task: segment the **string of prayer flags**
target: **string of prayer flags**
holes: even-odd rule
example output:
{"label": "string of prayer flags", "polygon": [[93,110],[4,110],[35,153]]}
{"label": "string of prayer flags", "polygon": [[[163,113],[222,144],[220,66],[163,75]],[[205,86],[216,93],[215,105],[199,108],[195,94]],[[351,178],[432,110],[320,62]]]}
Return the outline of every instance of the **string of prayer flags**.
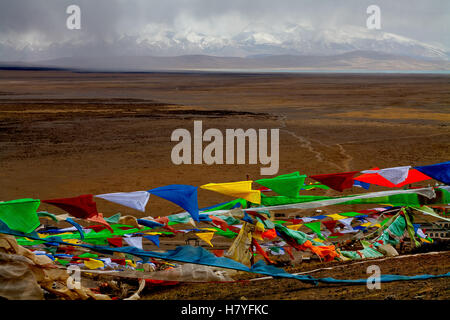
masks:
{"label": "string of prayer flags", "polygon": [[252,181],[248,180],[249,181],[244,181],[225,183],[211,183],[200,186],[200,188],[207,190],[213,191],[230,196],[238,198],[241,198],[253,203],[260,204],[261,202],[261,190],[252,190]]}
{"label": "string of prayer flags", "polygon": [[160,187],[149,190],[148,192],[162,198],[172,202],[178,205],[187,211],[192,217],[195,221],[199,222],[199,210],[198,206],[197,193],[198,187],[187,185],[172,184],[167,186]]}
{"label": "string of prayer flags", "polygon": [[333,189],[341,192],[347,189],[352,188],[354,183],[353,178],[355,174],[359,173],[359,171],[354,171],[350,172],[338,173],[328,174],[314,175],[309,177]]}
{"label": "string of prayer flags", "polygon": [[104,194],[96,195],[95,197],[104,199],[111,202],[120,204],[130,208],[132,208],[145,213],[145,208],[151,194],[146,191],[135,191],[133,192],[121,192]]}

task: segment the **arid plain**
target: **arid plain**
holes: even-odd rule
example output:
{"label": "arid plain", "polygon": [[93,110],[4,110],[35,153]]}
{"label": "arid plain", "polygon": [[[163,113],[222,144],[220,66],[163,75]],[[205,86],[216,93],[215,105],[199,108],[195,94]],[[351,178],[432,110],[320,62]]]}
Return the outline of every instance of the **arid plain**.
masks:
{"label": "arid plain", "polygon": [[[348,74],[298,74],[130,73],[88,73],[61,71],[0,70],[0,200],[10,200],[28,197],[42,199],[125,191],[145,190],[169,184],[188,184],[197,186],[211,182],[228,182],[261,178],[260,171],[262,164],[250,165],[174,165],[171,160],[171,151],[175,143],[170,140],[172,130],[185,128],[192,132],[194,120],[202,120],[204,129],[267,128],[280,128],[279,174],[297,171],[308,175],[407,165],[424,165],[448,161],[450,154],[450,75]],[[180,211],[179,207],[152,196],[145,215],[160,216]],[[117,212],[142,216],[139,212],[98,199],[99,208],[106,217]],[[199,206],[207,206],[231,199],[206,190],[199,190]],[[424,293],[425,298],[448,298],[448,280],[429,280],[428,284],[441,287],[439,296],[432,296],[433,292]],[[398,298],[413,298],[419,289],[403,283]],[[344,297],[358,288],[340,286],[334,298]],[[312,289],[303,288],[290,297],[308,299]],[[246,291],[248,298],[259,298],[260,284]],[[266,298],[288,298],[289,286],[284,286],[281,293]],[[185,298],[174,292],[155,296],[155,298]],[[443,255],[444,269],[448,271],[449,255]],[[55,209],[42,205],[41,209],[57,213]],[[209,298],[227,297],[224,291]],[[421,270],[432,273],[438,270]],[[361,192],[357,189],[348,192]]]}

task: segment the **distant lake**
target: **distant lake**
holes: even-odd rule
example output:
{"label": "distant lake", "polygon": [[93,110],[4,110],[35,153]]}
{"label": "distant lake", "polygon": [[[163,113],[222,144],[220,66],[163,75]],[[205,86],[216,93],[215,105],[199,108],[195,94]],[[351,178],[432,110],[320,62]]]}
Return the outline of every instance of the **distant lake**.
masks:
{"label": "distant lake", "polygon": [[362,69],[356,70],[352,69],[334,70],[310,69],[312,70],[286,69],[185,69],[182,71],[194,71],[211,72],[250,73],[352,73],[356,74],[361,73],[369,73],[374,74],[378,73],[385,74],[450,74],[450,70],[368,70]]}

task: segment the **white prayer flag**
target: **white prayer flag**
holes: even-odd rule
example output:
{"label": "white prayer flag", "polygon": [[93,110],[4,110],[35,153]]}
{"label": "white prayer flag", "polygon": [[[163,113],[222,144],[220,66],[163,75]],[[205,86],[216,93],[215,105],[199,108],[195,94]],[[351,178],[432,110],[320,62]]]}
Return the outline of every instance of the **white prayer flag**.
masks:
{"label": "white prayer flag", "polygon": [[137,191],[133,192],[123,192],[104,194],[94,196],[100,198],[101,198],[111,202],[117,203],[143,212],[145,212],[145,207],[149,199],[150,195],[147,191]]}

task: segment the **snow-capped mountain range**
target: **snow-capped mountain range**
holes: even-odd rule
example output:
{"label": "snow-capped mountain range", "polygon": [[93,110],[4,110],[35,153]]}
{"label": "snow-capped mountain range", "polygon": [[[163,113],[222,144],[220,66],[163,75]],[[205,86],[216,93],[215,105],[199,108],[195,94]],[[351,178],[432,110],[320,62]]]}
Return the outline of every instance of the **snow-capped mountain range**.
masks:
{"label": "snow-capped mountain range", "polygon": [[450,70],[450,53],[445,48],[379,30],[370,30],[366,28],[350,26],[333,29],[327,28],[319,29],[306,25],[289,23],[270,26],[266,24],[251,24],[240,30],[226,33],[202,28],[202,32],[189,27],[177,29],[155,24],[149,24],[138,32],[100,40],[79,33],[79,38],[46,44],[44,41],[22,42],[19,47],[0,38],[0,61],[9,61],[3,56],[13,56],[15,61],[32,63],[36,65],[63,68],[72,68],[114,70],[206,69],[291,68],[305,69],[312,68],[327,69],[442,70]]}
{"label": "snow-capped mountain range", "polygon": [[242,57],[253,55],[331,55],[354,51],[375,51],[399,55],[404,55],[419,58],[449,60],[450,54],[446,49],[438,45],[426,43],[381,30],[370,30],[364,27],[348,26],[336,29],[328,28],[318,29],[306,24],[300,24],[288,23],[271,25],[267,23],[261,24],[253,23],[242,29],[228,32],[187,27],[182,29],[158,24],[148,24],[143,28],[136,32],[128,34],[117,34],[106,40],[81,32],[74,38],[67,38],[51,43],[45,41],[45,36],[41,40],[28,36],[23,39],[0,39],[0,58],[13,55],[16,59],[32,61],[54,58],[73,56],[103,56],[107,55],[124,56],[138,56],[151,55],[156,56],[199,55],[232,56]]}
{"label": "snow-capped mountain range", "polygon": [[[242,56],[268,54],[275,55],[285,54],[302,55],[332,55],[356,50],[373,51],[424,58],[439,59],[448,59],[450,55],[445,49],[438,46],[425,43],[381,30],[370,30],[366,28],[351,26],[344,27],[337,29],[314,29],[308,25],[286,24],[281,26],[251,25],[239,32],[226,36],[220,35],[216,36],[206,33],[200,33],[188,29],[181,31],[167,30],[150,25],[142,31],[141,35],[136,39],[141,49],[155,55],[166,55],[171,53],[180,54],[204,54],[226,56]],[[133,40],[124,36],[121,40]]]}

